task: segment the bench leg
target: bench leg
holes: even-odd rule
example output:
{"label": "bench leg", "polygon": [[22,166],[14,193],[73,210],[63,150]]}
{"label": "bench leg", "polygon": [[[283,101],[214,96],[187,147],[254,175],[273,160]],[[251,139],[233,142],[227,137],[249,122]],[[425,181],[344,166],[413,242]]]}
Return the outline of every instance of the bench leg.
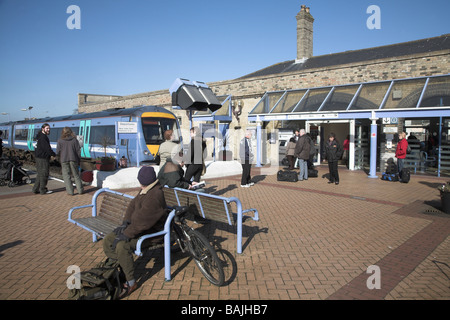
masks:
{"label": "bench leg", "polygon": [[165,281],[170,281],[171,279],[171,249],[170,236],[170,232],[167,232],[164,237],[164,251],[165,277]]}

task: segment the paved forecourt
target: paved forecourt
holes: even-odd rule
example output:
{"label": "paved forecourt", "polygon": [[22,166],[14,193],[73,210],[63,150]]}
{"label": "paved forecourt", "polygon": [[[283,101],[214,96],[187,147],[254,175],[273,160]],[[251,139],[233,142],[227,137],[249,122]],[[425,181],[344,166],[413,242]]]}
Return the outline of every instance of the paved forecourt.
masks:
{"label": "paved forecourt", "polygon": [[[162,248],[148,253],[137,259],[138,289],[127,299],[176,300],[267,300],[386,299],[393,300],[408,299],[431,300],[450,299],[449,279],[450,251],[450,216],[441,212],[437,186],[447,179],[414,175],[408,184],[371,179],[361,171],[353,172],[340,168],[340,185],[328,184],[324,176],[328,168],[319,166],[319,177],[296,183],[276,181],[276,170],[253,168],[252,175],[256,184],[249,188],[240,188],[240,176],[207,179],[207,192],[227,197],[236,196],[242,201],[244,208],[258,208],[260,222],[249,220],[245,222],[243,232],[243,255],[236,255],[236,235],[232,227],[215,222],[193,225],[207,235],[217,248],[226,268],[226,284],[222,287],[212,286],[202,275],[192,260],[180,252],[172,257],[172,281],[165,283]],[[6,187],[0,188],[0,299],[15,300],[23,299],[54,300],[67,299],[66,281],[69,275],[66,271],[69,266],[76,265],[86,271],[104,258],[101,241],[93,244],[91,234],[67,221],[69,208],[90,203],[95,188],[87,187],[84,195],[67,196],[62,182],[50,181],[50,187],[55,193],[41,196],[31,193],[31,186],[20,186],[13,192]],[[127,189],[122,191],[135,195],[138,189]]]}

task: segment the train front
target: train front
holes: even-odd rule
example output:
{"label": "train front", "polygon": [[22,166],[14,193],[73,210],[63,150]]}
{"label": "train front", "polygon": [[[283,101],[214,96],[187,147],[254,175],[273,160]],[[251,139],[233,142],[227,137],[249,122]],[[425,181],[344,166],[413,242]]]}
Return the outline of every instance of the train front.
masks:
{"label": "train front", "polygon": [[[173,142],[177,143],[181,143],[181,133],[179,125],[176,117],[173,113],[167,112],[144,112],[141,117],[141,121],[143,137],[145,141],[145,145],[147,146],[147,150],[144,150],[144,154],[149,157],[152,161],[158,152],[159,147],[164,141],[164,132],[168,130],[173,130]],[[143,158],[141,161],[145,161]]]}

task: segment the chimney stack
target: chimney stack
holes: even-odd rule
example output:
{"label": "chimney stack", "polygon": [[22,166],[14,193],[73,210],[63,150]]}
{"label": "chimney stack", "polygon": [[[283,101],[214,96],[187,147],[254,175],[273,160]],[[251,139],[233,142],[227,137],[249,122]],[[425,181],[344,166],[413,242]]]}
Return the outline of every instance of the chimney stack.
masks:
{"label": "chimney stack", "polygon": [[303,63],[309,58],[313,56],[313,25],[314,19],[310,13],[310,8],[305,6],[306,5],[301,5],[301,11],[296,15],[297,25],[297,56],[296,63]]}

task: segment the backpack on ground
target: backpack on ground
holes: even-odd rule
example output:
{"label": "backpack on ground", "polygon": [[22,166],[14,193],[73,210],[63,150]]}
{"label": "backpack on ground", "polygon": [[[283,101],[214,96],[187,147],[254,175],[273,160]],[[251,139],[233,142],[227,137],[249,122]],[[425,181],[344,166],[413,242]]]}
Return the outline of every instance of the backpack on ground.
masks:
{"label": "backpack on ground", "polygon": [[294,171],[284,170],[279,170],[277,174],[277,181],[281,181],[296,182],[298,181],[298,173]]}
{"label": "backpack on ground", "polygon": [[69,293],[68,300],[117,300],[120,294],[124,281],[124,275],[117,260],[107,258],[106,260],[101,262],[95,267],[87,271],[83,271],[79,273],[81,285],[80,288],[69,289]]}
{"label": "backpack on ground", "polygon": [[399,178],[398,173],[393,173],[383,172],[382,175],[381,179],[386,181],[390,181],[394,182],[395,181],[399,181]]}

